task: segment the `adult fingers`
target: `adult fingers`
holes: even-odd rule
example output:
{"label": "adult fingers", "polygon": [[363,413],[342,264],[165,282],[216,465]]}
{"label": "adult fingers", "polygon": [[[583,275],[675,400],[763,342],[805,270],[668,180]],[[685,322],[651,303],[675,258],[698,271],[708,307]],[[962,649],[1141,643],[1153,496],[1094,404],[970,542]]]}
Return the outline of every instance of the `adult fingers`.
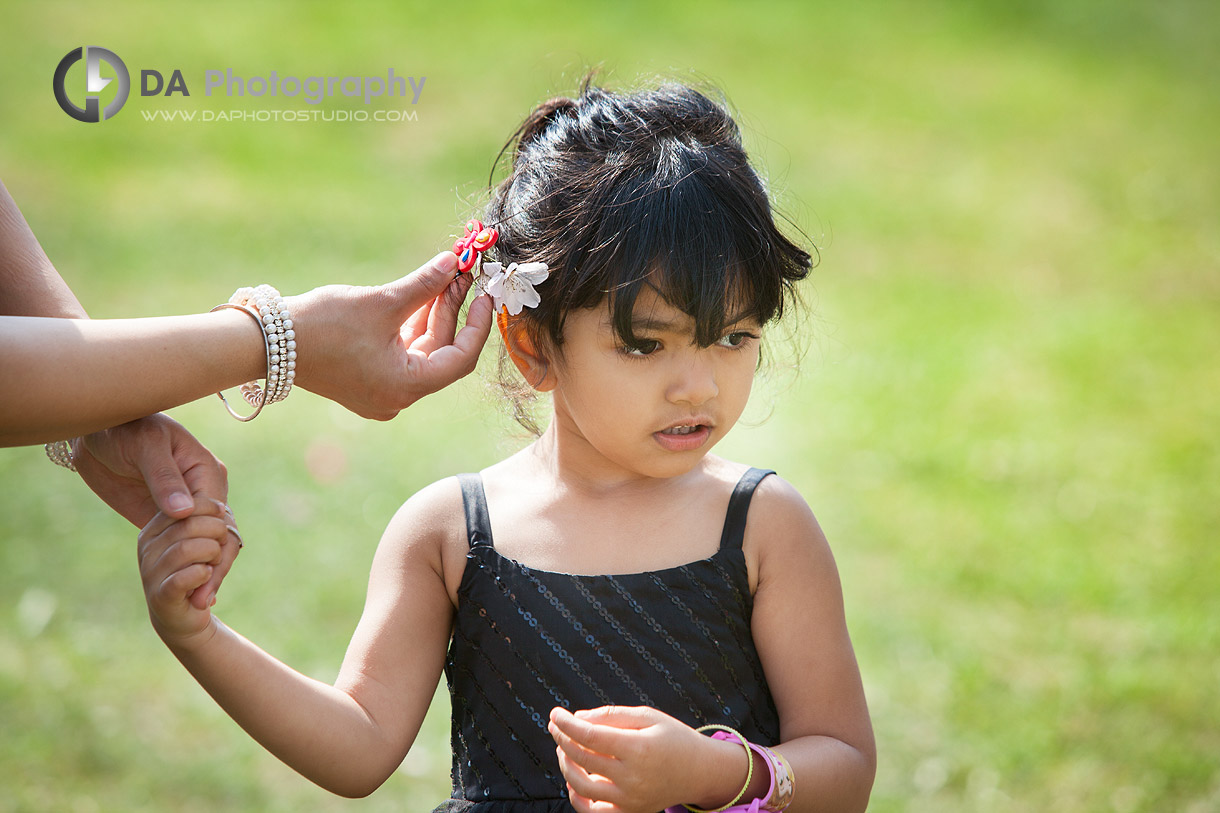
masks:
{"label": "adult fingers", "polygon": [[418,307],[407,319],[401,329],[400,334],[407,345],[412,346],[422,337],[426,334],[432,311],[436,306],[437,301],[435,298]]}
{"label": "adult fingers", "polygon": [[493,305],[491,297],[486,295],[480,295],[471,304],[468,310],[465,325],[457,334],[453,340],[453,344],[463,356],[477,358],[488,338],[493,320]]}
{"label": "adult fingers", "polygon": [[194,508],[194,501],[174,455],[173,445],[164,434],[142,435],[135,447],[127,451],[145,481],[154,502],[160,511],[171,517],[178,518],[190,515]]}
{"label": "adult fingers", "polygon": [[417,348],[407,349],[407,376],[420,394],[435,392],[475,370],[481,350],[489,335],[491,320],[489,306],[480,302],[485,298],[481,297],[471,306],[466,325],[457,334],[452,344],[439,347],[429,352]]}
{"label": "adult fingers", "polygon": [[453,279],[457,271],[457,256],[450,251],[445,251],[437,255],[415,271],[393,282],[387,284],[382,288],[391,298],[394,304],[394,312],[402,321],[442,293]]}
{"label": "adult fingers", "polygon": [[197,504],[202,497],[222,505],[227,502],[229,485],[226,466],[184,428],[179,425],[174,430],[174,456],[189,491]]}
{"label": "adult fingers", "polygon": [[438,298],[430,313],[427,329],[427,333],[436,344],[444,346],[453,342],[457,328],[457,321],[461,306],[473,282],[471,274],[459,274],[458,278],[452,281]]}

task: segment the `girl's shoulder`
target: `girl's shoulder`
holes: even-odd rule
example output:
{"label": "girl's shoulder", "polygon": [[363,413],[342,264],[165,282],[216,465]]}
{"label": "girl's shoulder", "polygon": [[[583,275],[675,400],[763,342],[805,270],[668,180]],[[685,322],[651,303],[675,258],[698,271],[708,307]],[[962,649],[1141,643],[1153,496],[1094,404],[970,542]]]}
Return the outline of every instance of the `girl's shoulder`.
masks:
{"label": "girl's shoulder", "polygon": [[457,476],[450,476],[434,482],[418,491],[406,500],[392,518],[382,538],[381,547],[397,558],[423,558],[441,575],[451,596],[455,601],[469,547],[461,487]]}
{"label": "girl's shoulder", "polygon": [[[810,521],[816,525],[812,511],[801,493],[778,473],[773,473],[760,480],[753,493],[747,518],[747,539],[751,532],[782,532],[786,530],[806,530]],[[771,471],[765,467],[752,467],[748,465],[709,455],[706,461],[706,473],[731,491],[747,472],[755,468]]]}
{"label": "girl's shoulder", "polygon": [[762,479],[755,490],[749,507],[744,534],[743,550],[750,564],[751,589],[755,588],[758,582],[766,580],[769,574],[781,571],[793,561],[813,559],[833,566],[833,561],[827,541],[809,504],[795,486],[776,473]]}

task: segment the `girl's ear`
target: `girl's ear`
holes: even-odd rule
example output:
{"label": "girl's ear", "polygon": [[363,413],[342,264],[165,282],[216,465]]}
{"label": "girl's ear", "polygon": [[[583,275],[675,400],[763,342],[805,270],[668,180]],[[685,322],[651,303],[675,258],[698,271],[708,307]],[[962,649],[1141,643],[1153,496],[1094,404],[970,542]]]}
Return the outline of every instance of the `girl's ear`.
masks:
{"label": "girl's ear", "polygon": [[505,309],[496,314],[496,321],[509,356],[530,386],[541,393],[553,390],[557,383],[556,378],[546,357],[540,353],[526,328],[523,320],[509,316]]}

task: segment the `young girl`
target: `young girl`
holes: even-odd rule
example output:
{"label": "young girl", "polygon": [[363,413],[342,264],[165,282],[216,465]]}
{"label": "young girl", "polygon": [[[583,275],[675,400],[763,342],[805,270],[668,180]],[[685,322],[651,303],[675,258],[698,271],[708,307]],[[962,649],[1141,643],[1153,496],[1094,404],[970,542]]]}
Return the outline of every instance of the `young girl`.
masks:
{"label": "young girl", "polygon": [[365,609],[333,688],[300,675],[190,603],[190,590],[206,581],[230,518],[201,514],[178,522],[159,516],[141,534],[140,561],[152,622],[165,643],[225,710],[266,748],[311,780],[341,795],[368,795],[397,768],[415,739],[443,668],[452,698],[453,796],[438,811],[534,813],[707,809],[818,811],[865,809],[876,769],[873,737],[831,551],[803,498],[778,476],[709,454],[743,413],[758,362],[761,329],[780,315],[811,258],[777,231],[762,184],[748,163],[736,125],[721,106],[683,86],[620,96],[586,84],[578,99],[556,99],[539,107],[516,132],[513,171],[496,190],[487,215],[499,236],[487,255],[499,261],[500,325],[508,354],[533,390],[550,395],[553,415],[543,434],[525,449],[480,472],[439,481],[408,499],[391,522],[375,555]]}

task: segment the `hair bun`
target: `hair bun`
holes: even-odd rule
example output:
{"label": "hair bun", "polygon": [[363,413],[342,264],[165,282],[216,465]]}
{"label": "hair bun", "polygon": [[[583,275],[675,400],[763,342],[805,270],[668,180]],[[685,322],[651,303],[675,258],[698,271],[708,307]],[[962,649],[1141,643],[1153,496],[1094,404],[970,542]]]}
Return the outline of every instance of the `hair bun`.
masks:
{"label": "hair bun", "polygon": [[577,108],[576,101],[567,97],[555,97],[539,105],[522,124],[518,133],[518,153],[526,145],[538,139],[559,116],[574,116]]}

